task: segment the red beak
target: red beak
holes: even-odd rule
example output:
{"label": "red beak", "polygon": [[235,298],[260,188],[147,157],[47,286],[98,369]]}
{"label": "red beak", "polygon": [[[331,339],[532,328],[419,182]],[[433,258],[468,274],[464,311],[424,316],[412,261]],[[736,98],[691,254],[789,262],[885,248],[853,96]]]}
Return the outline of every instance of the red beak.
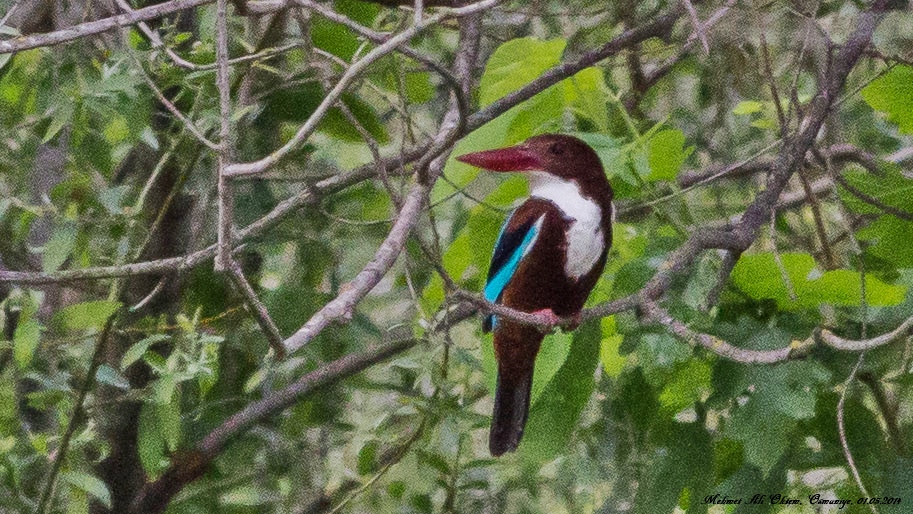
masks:
{"label": "red beak", "polygon": [[491,171],[503,172],[543,170],[543,165],[535,154],[523,146],[519,145],[511,147],[484,151],[467,154],[456,157],[458,161]]}

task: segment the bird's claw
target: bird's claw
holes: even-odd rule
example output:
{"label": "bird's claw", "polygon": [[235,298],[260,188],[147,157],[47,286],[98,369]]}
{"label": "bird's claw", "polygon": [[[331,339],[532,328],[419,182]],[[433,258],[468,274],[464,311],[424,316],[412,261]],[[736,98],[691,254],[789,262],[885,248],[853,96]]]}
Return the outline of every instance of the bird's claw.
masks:
{"label": "bird's claw", "polygon": [[581,313],[579,312],[574,314],[567,320],[559,316],[551,309],[542,309],[531,313],[539,318],[543,323],[547,325],[546,330],[552,330],[559,326],[564,326],[569,332],[574,330],[581,324]]}
{"label": "bird's claw", "polygon": [[547,330],[551,330],[558,326],[562,322],[562,318],[555,314],[553,310],[549,309],[542,309],[531,313],[541,319],[541,321],[547,325]]}

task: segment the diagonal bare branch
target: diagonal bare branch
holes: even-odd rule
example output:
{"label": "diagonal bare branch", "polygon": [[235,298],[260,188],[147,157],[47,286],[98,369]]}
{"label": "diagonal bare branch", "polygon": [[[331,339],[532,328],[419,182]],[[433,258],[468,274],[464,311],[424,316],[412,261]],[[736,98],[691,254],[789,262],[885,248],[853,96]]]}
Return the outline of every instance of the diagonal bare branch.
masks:
{"label": "diagonal bare branch", "polygon": [[102,33],[119,27],[132,25],[143,21],[147,21],[211,3],[215,0],[173,0],[171,1],[142,8],[129,13],[109,17],[94,21],[87,22],[53,32],[31,35],[8,40],[0,41],[0,55],[36,48],[55,45],[72,41],[96,34]]}

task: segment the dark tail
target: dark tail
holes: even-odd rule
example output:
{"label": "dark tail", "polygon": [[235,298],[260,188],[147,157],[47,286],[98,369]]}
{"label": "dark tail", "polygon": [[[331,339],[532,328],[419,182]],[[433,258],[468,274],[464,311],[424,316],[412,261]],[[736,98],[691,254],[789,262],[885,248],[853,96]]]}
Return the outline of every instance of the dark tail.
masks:
{"label": "dark tail", "polygon": [[528,366],[506,368],[499,363],[499,367],[494,406],[489,439],[489,448],[492,456],[499,456],[506,452],[514,451],[518,446],[523,434],[528,415],[534,367],[532,360]]}

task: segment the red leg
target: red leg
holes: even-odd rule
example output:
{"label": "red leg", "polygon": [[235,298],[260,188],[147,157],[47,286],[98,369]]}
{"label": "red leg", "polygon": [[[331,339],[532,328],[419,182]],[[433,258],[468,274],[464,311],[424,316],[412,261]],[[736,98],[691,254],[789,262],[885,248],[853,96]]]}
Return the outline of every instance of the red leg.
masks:
{"label": "red leg", "polygon": [[553,328],[561,323],[562,318],[555,314],[553,310],[549,309],[542,309],[531,313],[539,318],[550,326],[547,328]]}

